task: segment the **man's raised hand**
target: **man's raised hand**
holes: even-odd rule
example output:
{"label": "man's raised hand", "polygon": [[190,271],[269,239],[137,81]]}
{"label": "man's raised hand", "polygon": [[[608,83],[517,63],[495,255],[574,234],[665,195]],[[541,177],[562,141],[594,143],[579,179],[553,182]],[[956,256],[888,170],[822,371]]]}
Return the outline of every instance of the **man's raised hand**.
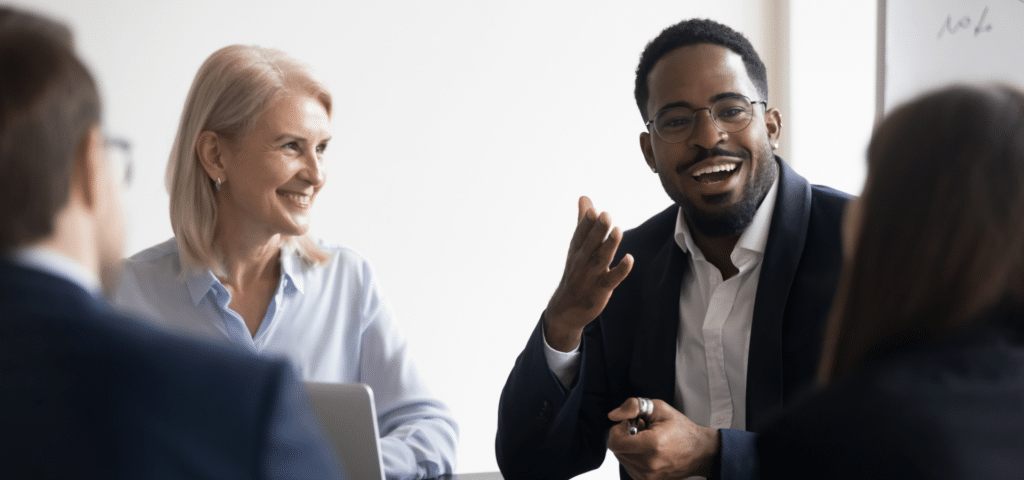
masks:
{"label": "man's raised hand", "polygon": [[612,228],[610,217],[607,212],[597,213],[588,197],[582,196],[579,200],[578,224],[571,241],[563,276],[544,313],[545,336],[549,345],[559,351],[571,351],[579,345],[583,329],[603,311],[613,291],[629,273],[633,265],[633,257],[627,253],[615,267],[611,269],[611,263],[623,235],[618,227]]}

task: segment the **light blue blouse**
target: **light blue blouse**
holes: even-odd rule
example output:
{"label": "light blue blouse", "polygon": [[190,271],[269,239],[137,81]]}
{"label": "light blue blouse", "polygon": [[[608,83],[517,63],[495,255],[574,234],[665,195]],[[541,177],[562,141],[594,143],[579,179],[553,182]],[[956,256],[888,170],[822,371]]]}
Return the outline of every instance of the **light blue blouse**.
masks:
{"label": "light blue blouse", "polygon": [[116,306],[190,335],[224,339],[262,355],[286,356],[305,381],[332,382],[364,382],[373,388],[387,478],[426,478],[454,472],[458,430],[449,408],[430,393],[408,355],[407,346],[377,285],[368,262],[355,252],[341,246],[321,246],[332,258],[323,266],[307,265],[290,245],[281,249],[281,279],[256,336],[251,336],[241,316],[229,307],[231,294],[209,270],[183,275],[175,238],[138,253],[125,261],[123,278],[114,298]]}

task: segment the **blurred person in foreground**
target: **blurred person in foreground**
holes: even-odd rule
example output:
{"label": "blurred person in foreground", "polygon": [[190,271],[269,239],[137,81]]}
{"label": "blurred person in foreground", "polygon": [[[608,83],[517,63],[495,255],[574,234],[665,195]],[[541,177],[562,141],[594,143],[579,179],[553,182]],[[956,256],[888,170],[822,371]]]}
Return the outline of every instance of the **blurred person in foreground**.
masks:
{"label": "blurred person in foreground", "polygon": [[331,139],[332,96],[306,65],[277,50],[255,46],[232,45],[216,51],[202,64],[189,92],[167,169],[171,223],[176,237],[132,256],[126,263],[124,279],[116,294],[117,305],[166,322],[170,327],[203,337],[222,339],[256,354],[287,356],[305,381],[367,383],[374,391],[385,471],[389,478],[426,478],[454,472],[458,428],[447,406],[432,395],[420,377],[367,261],[350,249],[314,242],[308,235],[311,208],[326,179],[324,153]]}
{"label": "blurred person in foreground", "polygon": [[763,478],[1024,478],[1024,92],[1003,86],[981,88],[956,86],[928,94],[896,109],[876,130],[868,151],[868,176],[863,195],[849,206],[844,225],[845,268],[829,322],[816,395],[795,404],[757,439]]}
{"label": "blurred person in foreground", "polygon": [[124,235],[121,189],[127,165],[110,156],[100,126],[101,102],[93,79],[72,51],[70,31],[63,25],[31,13],[0,6],[0,413],[0,469],[7,478],[339,478],[335,457],[326,444],[301,385],[286,362],[262,360],[248,354],[172,336],[138,320],[116,313],[102,298],[115,284]]}

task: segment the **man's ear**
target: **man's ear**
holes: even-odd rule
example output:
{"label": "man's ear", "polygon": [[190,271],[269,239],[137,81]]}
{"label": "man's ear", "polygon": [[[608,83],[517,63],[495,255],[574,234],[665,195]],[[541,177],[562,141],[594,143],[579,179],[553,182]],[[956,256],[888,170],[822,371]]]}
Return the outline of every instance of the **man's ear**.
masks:
{"label": "man's ear", "polygon": [[212,131],[202,131],[199,136],[196,143],[196,152],[201,165],[212,182],[218,179],[226,180],[225,169],[223,158],[227,150],[227,144],[225,138]]}
{"label": "man's ear", "polygon": [[765,115],[765,122],[768,135],[768,138],[773,150],[778,149],[781,136],[782,126],[782,119],[781,112],[777,109],[771,108],[766,110]]}
{"label": "man's ear", "polygon": [[104,140],[99,125],[93,125],[77,144],[74,167],[72,173],[70,197],[69,201],[79,201],[88,211],[96,207],[101,190],[105,184],[102,177],[106,160],[104,152]]}
{"label": "man's ear", "polygon": [[653,172],[657,173],[657,166],[655,157],[653,152],[652,139],[650,132],[641,132],[639,137],[640,145],[643,155],[647,164],[652,171]]}

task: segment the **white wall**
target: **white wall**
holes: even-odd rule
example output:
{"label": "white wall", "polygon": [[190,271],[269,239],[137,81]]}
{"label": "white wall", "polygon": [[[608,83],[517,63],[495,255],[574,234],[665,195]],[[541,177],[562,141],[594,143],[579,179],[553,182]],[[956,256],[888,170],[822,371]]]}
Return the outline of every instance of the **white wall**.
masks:
{"label": "white wall", "polygon": [[789,68],[790,107],[788,132],[791,148],[791,160],[796,170],[812,182],[831,186],[853,194],[860,194],[866,172],[865,153],[872,130],[875,112],[876,58],[876,22],[877,0],[856,0],[840,2],[812,0],[790,0],[789,7]]}
{"label": "white wall", "polygon": [[[813,73],[793,74],[795,90],[779,84],[778,98],[810,113],[787,120],[784,142],[788,160],[815,182],[841,184],[835,173],[847,163],[862,164],[859,132],[848,139],[846,122],[859,105],[847,95],[862,88],[859,77],[841,84],[850,69],[828,62],[827,45],[842,41],[832,20],[812,41],[800,36],[802,17],[793,15],[788,29],[779,24],[778,12],[817,12],[809,1],[577,1],[376,1],[372,2],[157,0],[151,1],[35,0],[18,2],[64,18],[76,29],[78,49],[97,75],[106,103],[106,128],[133,141],[137,176],[127,195],[130,223],[129,254],[170,237],[163,171],[187,89],[198,66],[213,50],[237,42],[277,47],[314,66],[335,97],[334,138],[327,154],[330,178],[316,205],[315,229],[322,237],[354,247],[372,261],[428,383],[452,408],[462,427],[458,472],[497,470],[493,449],[498,397],[507,375],[559,279],[576,213],[576,197],[586,193],[623,227],[631,227],[670,204],[656,177],[645,166],[636,140],[643,127],[632,96],[633,74],[640,51],[661,29],[686,17],[707,16],[747,33],[774,73],[788,61]],[[612,461],[588,478],[616,478]],[[802,43],[787,51],[779,32],[789,32]],[[814,125],[833,127],[824,139]],[[874,86],[873,69],[866,85]]]}

